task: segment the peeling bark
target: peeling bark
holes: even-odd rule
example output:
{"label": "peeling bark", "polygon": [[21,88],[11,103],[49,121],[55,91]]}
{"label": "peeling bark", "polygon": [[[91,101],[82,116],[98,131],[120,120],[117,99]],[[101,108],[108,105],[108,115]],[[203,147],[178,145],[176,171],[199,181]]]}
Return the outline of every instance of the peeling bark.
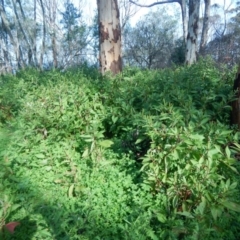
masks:
{"label": "peeling bark", "polygon": [[121,30],[120,25],[119,12],[117,0],[97,0],[98,12],[99,33],[100,61],[100,66],[102,74],[104,74],[109,71],[115,74],[121,72],[122,68],[121,45]]}
{"label": "peeling bark", "polygon": [[202,33],[201,37],[200,48],[199,52],[202,54],[204,53],[205,48],[207,44],[208,36],[209,26],[210,8],[211,4],[211,0],[204,0],[205,4],[205,9],[204,13],[203,26]]}
{"label": "peeling bark", "polygon": [[197,42],[198,32],[199,16],[200,4],[200,0],[190,0],[189,3],[189,16],[188,31],[186,47],[186,64],[189,65],[190,65],[196,62],[197,58]]}

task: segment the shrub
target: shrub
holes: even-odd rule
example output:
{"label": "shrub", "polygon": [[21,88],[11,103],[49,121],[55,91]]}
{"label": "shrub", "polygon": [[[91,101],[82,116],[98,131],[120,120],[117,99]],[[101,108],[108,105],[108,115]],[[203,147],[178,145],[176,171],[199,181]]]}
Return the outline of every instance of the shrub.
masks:
{"label": "shrub", "polygon": [[[86,67],[62,73],[58,71],[40,72],[33,69],[19,72],[16,76],[6,76],[1,78],[1,105],[9,108],[1,117],[0,145],[1,187],[0,203],[10,206],[3,222],[20,222],[13,235],[4,237],[9,239],[86,239],[239,239],[239,218],[236,213],[239,209],[239,164],[237,160],[239,149],[239,136],[235,128],[229,127],[229,102],[232,98],[231,87],[233,74],[229,72],[220,72],[208,59],[190,67],[181,67],[156,71],[141,71],[137,69],[126,69],[120,76],[102,76]],[[9,111],[11,118],[6,117]]]}

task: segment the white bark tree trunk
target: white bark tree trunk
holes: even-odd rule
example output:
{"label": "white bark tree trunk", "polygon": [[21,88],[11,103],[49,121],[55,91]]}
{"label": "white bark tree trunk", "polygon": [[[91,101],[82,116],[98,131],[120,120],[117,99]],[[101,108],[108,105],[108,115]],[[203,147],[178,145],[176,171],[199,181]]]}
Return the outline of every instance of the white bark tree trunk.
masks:
{"label": "white bark tree trunk", "polygon": [[186,0],[183,0],[179,1],[179,2],[181,9],[182,18],[183,32],[184,42],[186,45],[187,38],[188,24],[187,9],[187,5]]}
{"label": "white bark tree trunk", "polygon": [[42,0],[38,0],[40,1],[40,4],[42,12],[42,25],[43,23],[42,28],[42,43],[40,57],[39,63],[40,69],[44,70],[43,69],[43,61],[45,52],[46,44],[46,17],[44,5]]}
{"label": "white bark tree trunk", "polygon": [[210,12],[211,0],[204,0],[205,4],[205,8],[204,15],[203,24],[202,33],[201,37],[200,48],[199,52],[202,54],[204,53],[205,48],[207,44],[208,37],[209,25]]}
{"label": "white bark tree trunk", "polygon": [[189,16],[188,31],[186,47],[186,60],[185,60],[187,65],[190,65],[196,62],[197,58],[197,42],[198,32],[199,18],[200,0],[189,0]]}
{"label": "white bark tree trunk", "polygon": [[12,44],[14,47],[14,48],[16,59],[17,64],[20,68],[21,66],[20,53],[19,49],[19,45],[17,40],[15,40],[14,36],[13,36],[10,28],[10,24],[8,20],[7,19],[6,13],[5,12],[1,5],[0,6],[0,14],[2,21],[3,27],[4,27],[6,32],[10,38],[10,40]]}
{"label": "white bark tree trunk", "polygon": [[16,4],[17,2],[16,0],[12,0],[13,7],[15,15],[16,18],[21,32],[22,32],[24,40],[25,40],[26,44],[28,47],[28,63],[31,67],[33,64],[33,49],[31,43],[29,41],[29,37],[31,36],[27,35],[27,34],[22,24],[19,16],[18,13]]}
{"label": "white bark tree trunk", "polygon": [[99,34],[100,56],[100,66],[102,74],[104,74],[109,71],[115,74],[121,72],[122,68],[121,44],[121,33],[119,16],[119,12],[117,0],[97,0],[98,12]]}

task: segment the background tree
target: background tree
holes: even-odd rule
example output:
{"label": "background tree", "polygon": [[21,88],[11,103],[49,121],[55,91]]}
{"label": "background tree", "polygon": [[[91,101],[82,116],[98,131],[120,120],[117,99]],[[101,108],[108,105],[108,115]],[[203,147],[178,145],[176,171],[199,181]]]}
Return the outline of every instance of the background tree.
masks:
{"label": "background tree", "polygon": [[127,30],[124,47],[124,61],[127,65],[131,65],[138,66],[142,68],[154,69],[166,67],[171,64],[170,60],[172,52],[172,48],[174,47],[174,41],[176,38],[175,33],[177,30],[177,22],[176,18],[171,16],[167,14],[167,9],[159,8],[157,11],[151,12],[143,17],[141,19],[136,25],[136,26]]}
{"label": "background tree", "polygon": [[12,65],[10,53],[9,48],[9,39],[7,30],[4,23],[4,19],[2,16],[4,16],[5,10],[5,1],[3,0],[1,0],[0,11],[1,15],[0,23],[1,21],[0,30],[0,72],[2,73],[11,72],[12,70]]}
{"label": "background tree", "polygon": [[121,44],[121,37],[120,20],[119,13],[118,4],[117,0],[97,0],[98,14],[99,33],[100,59],[100,66],[102,74],[108,71],[112,72],[114,74],[121,72],[122,68]]}
{"label": "background tree", "polygon": [[209,31],[210,25],[210,14],[211,0],[204,0],[205,5],[204,8],[204,13],[203,22],[202,33],[201,37],[199,53],[202,54],[203,54],[207,44]]}
{"label": "background tree", "polygon": [[64,5],[65,7],[65,11],[61,13],[62,15],[62,20],[59,22],[63,24],[63,37],[61,43],[62,49],[61,54],[62,52],[62,60],[61,62],[64,68],[75,65],[80,64],[83,59],[83,51],[87,44],[87,39],[88,35],[87,31],[87,27],[83,21],[82,20],[82,13],[68,0],[67,0]]}
{"label": "background tree", "polygon": [[120,20],[121,28],[122,32],[124,32],[126,25],[129,24],[130,19],[139,11],[139,7],[138,7],[134,4],[132,4],[128,1],[130,0],[118,0],[119,9],[120,13]]}
{"label": "background tree", "polygon": [[158,5],[170,3],[178,3],[180,6],[181,10],[183,31],[184,40],[186,43],[187,39],[187,31],[188,27],[187,18],[188,20],[187,11],[187,0],[165,0],[154,2],[150,4],[142,4],[138,3],[135,1],[129,0],[130,3],[132,3],[137,6],[141,7],[145,7],[149,8]]}
{"label": "background tree", "polygon": [[212,15],[210,19],[211,23],[211,41],[207,44],[206,48],[205,53],[211,56],[216,62],[228,64],[229,67],[233,66],[233,65],[238,63],[239,59],[239,46],[238,48],[240,35],[239,26],[239,3],[235,6],[231,3],[227,5],[224,0],[224,5],[214,4],[211,8]]}
{"label": "background tree", "polygon": [[[186,48],[186,28],[176,30],[178,41],[165,41],[169,36],[163,34],[164,31],[168,32],[172,29],[159,29],[160,22],[154,24],[159,32],[158,37],[150,25],[147,30],[148,22],[142,23],[142,31],[139,25],[132,27],[130,19],[138,9],[136,5],[129,3],[134,1],[127,0],[111,1],[99,1],[103,6],[100,11],[103,17],[101,30],[98,26],[100,23],[98,13],[96,15],[92,25],[86,23],[83,0],[79,1],[79,7],[75,6],[73,0],[60,1],[56,0],[0,0],[0,73],[15,72],[20,68],[29,66],[44,69],[55,67],[64,69],[87,62],[97,65],[99,55],[103,66],[102,72],[111,71],[110,66],[118,72],[121,67],[121,43],[123,47],[125,63],[140,66],[146,68],[157,68],[167,66],[173,62],[178,64],[183,62],[187,56],[186,62],[190,64],[196,60],[196,53],[203,55],[210,55],[216,61],[220,63],[227,63],[230,67],[237,63],[239,58],[239,5],[223,1],[212,5],[210,0],[202,1],[204,14],[199,21],[192,22],[196,15],[190,8],[193,18],[188,18],[188,0],[161,0],[145,5],[149,7],[166,3],[179,3],[181,8],[182,19],[188,19],[183,25],[187,26],[190,21],[188,39],[188,48]],[[144,41],[137,50],[132,47],[144,39],[144,34],[148,34],[150,38],[158,39],[158,48],[151,42]],[[189,0],[189,6],[198,6],[194,2],[201,2],[197,0]],[[114,19],[114,26],[107,23],[110,18]],[[193,33],[198,24],[201,31]],[[120,25],[121,21],[123,37],[120,37]],[[158,53],[154,55],[151,49],[154,49]],[[103,51],[99,54],[100,43]],[[150,17],[144,21],[154,21]],[[115,2],[120,9],[120,14],[116,7]],[[139,34],[139,39],[133,36]],[[159,40],[160,34],[164,40]],[[160,20],[165,24],[165,19]],[[183,54],[186,49],[188,54]]]}

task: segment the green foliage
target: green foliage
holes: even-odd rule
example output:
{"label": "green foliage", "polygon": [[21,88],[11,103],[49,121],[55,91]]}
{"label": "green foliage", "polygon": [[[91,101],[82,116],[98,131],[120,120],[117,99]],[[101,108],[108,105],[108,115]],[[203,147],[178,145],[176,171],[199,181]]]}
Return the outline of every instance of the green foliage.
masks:
{"label": "green foliage", "polygon": [[[121,75],[114,77],[108,76],[102,77],[94,70],[86,66],[82,69],[74,69],[61,73],[57,71],[41,72],[31,69],[20,72],[15,76],[5,76],[0,78],[1,94],[1,105],[9,109],[1,114],[0,148],[0,211],[0,230],[7,223],[20,222],[12,234],[1,235],[3,239],[172,239],[238,239],[240,230],[239,165],[237,159],[240,149],[238,132],[229,125],[229,102],[233,96],[231,92],[234,73],[219,71],[208,59],[192,66],[158,71],[141,71],[137,69],[126,69]],[[11,117],[7,117],[7,112],[11,113]]]}

